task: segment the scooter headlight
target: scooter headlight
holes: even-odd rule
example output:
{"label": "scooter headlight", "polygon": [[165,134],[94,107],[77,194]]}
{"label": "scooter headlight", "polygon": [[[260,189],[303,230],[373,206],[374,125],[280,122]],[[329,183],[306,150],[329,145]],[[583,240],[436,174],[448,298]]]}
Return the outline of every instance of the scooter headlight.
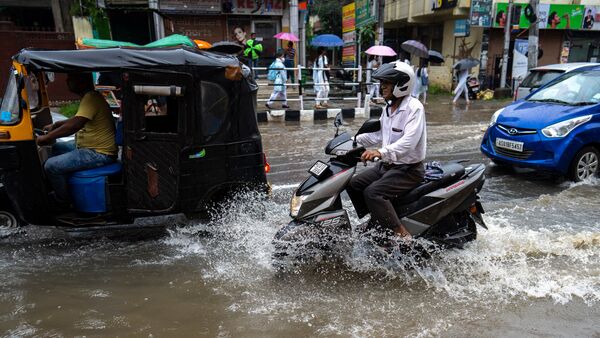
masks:
{"label": "scooter headlight", "polygon": [[293,217],[297,217],[300,209],[305,198],[306,198],[306,194],[305,196],[297,196],[294,192],[294,194],[291,199],[290,204],[290,216]]}
{"label": "scooter headlight", "polygon": [[547,137],[552,138],[558,138],[566,136],[574,129],[579,126],[591,120],[592,115],[583,116],[571,119],[554,124],[542,129],[542,133]]}
{"label": "scooter headlight", "polygon": [[502,108],[498,110],[492,115],[490,122],[489,127],[491,127],[496,124],[497,120],[499,116],[502,112],[505,109],[503,108]]}

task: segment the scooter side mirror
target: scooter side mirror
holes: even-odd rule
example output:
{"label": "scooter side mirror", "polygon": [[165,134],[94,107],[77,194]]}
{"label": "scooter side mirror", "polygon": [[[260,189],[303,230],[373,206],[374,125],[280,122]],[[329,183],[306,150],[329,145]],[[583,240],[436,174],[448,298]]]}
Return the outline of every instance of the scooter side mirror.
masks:
{"label": "scooter side mirror", "polygon": [[364,122],[364,123],[359,129],[354,138],[353,147],[356,147],[357,144],[356,137],[357,136],[361,134],[370,133],[378,131],[381,129],[381,123],[379,119],[370,119]]}
{"label": "scooter side mirror", "polygon": [[366,121],[365,121],[363,125],[361,126],[356,135],[358,135],[366,133],[370,133],[378,131],[381,129],[381,123],[379,119],[370,119]]}

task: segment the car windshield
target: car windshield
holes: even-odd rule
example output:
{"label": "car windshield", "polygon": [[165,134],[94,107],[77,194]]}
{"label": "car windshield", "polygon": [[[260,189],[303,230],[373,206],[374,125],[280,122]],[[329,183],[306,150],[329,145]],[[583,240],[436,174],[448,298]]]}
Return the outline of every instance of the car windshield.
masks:
{"label": "car windshield", "polygon": [[600,103],[600,71],[592,70],[587,71],[576,71],[568,73],[549,86],[538,91],[529,97],[528,101],[541,102],[547,102],[571,105],[588,105]]}
{"label": "car windshield", "polygon": [[555,70],[533,70],[527,75],[520,85],[521,87],[532,88],[537,88],[553,80],[562,74],[563,74],[563,71]]}

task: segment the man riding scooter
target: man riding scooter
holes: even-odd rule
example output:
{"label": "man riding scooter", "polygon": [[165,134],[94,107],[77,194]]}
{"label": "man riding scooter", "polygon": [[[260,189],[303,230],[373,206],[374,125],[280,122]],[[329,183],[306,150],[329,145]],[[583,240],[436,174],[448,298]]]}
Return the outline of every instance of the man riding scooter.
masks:
{"label": "man riding scooter", "polygon": [[59,138],[77,133],[75,143],[67,142],[58,143],[53,146],[52,155],[45,163],[44,168],[54,191],[54,196],[57,202],[67,204],[70,199],[67,186],[68,175],[76,171],[99,167],[114,162],[117,156],[117,148],[115,142],[115,126],[108,105],[100,93],[95,91],[91,73],[70,73],[67,78],[67,83],[70,90],[82,98],[76,115],[66,120],[57,122],[44,128],[49,133],[37,137],[37,145],[47,145]]}
{"label": "man riding scooter", "polygon": [[380,81],[380,92],[387,102],[386,111],[381,116],[381,129],[376,132],[358,135],[356,140],[365,147],[381,144],[381,148],[365,150],[360,159],[364,162],[378,158],[381,160],[374,166],[353,177],[347,187],[347,191],[353,203],[360,218],[364,217],[367,213],[371,213],[371,222],[379,228],[391,230],[397,236],[404,238],[410,238],[410,234],[400,220],[395,210],[391,200],[400,197],[409,192],[423,181],[425,173],[423,162],[426,152],[426,125],[424,108],[420,101],[410,96],[415,83],[415,75],[413,70],[407,63],[397,61],[383,65],[374,72],[372,77]]}

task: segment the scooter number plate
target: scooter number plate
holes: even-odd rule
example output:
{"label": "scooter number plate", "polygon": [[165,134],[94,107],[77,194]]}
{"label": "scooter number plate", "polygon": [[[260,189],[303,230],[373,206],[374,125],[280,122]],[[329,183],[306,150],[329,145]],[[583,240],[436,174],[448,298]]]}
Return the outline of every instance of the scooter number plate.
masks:
{"label": "scooter number plate", "polygon": [[317,161],[309,170],[308,172],[312,175],[318,178],[324,174],[329,168],[329,165],[321,161]]}

